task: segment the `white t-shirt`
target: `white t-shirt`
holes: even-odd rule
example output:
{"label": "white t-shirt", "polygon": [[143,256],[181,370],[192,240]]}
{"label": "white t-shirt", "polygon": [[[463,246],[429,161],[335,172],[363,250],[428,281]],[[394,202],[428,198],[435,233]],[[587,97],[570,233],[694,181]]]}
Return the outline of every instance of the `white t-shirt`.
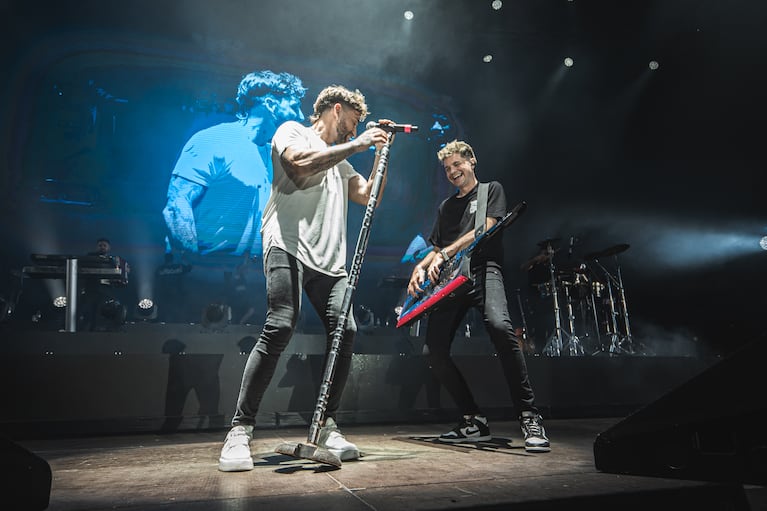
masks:
{"label": "white t-shirt", "polygon": [[239,120],[210,127],[194,134],[185,145],[176,163],[173,174],[206,187],[205,193],[194,207],[195,223],[200,253],[219,252],[240,255],[248,251],[253,255],[261,254],[260,220],[270,192],[271,169],[259,152],[259,147],[247,138],[251,133]]}
{"label": "white t-shirt", "polygon": [[294,256],[307,266],[328,275],[341,276],[346,275],[346,230],[348,203],[348,180],[359,175],[345,159],[325,172],[302,178],[290,177],[282,166],[280,156],[287,147],[322,150],[328,147],[315,131],[294,121],[287,121],[279,127],[272,140],[273,181],[271,194],[264,210],[262,224],[262,233],[265,257],[271,247],[279,247]]}

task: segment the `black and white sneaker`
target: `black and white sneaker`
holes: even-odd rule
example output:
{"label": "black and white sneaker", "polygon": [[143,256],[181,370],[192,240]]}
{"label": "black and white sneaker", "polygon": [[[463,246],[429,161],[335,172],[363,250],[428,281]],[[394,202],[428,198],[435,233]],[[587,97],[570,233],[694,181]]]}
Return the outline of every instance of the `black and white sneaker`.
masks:
{"label": "black and white sneaker", "polygon": [[486,416],[474,415],[465,415],[460,423],[452,430],[444,434],[440,435],[439,440],[443,442],[459,443],[462,442],[478,442],[491,440],[490,432]]}
{"label": "black and white sneaker", "polygon": [[524,436],[525,444],[525,450],[528,452],[548,452],[551,450],[549,440],[546,435],[543,425],[543,419],[539,414],[529,411],[523,411],[519,420],[520,420],[520,426]]}

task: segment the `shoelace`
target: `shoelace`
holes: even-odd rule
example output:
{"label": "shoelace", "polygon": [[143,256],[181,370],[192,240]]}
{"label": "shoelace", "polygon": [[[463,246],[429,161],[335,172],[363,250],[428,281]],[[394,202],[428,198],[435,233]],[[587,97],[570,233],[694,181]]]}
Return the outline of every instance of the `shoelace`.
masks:
{"label": "shoelace", "polygon": [[247,431],[243,429],[238,428],[230,431],[228,435],[228,439],[234,439],[240,437],[244,437],[247,439],[249,435],[248,435]]}
{"label": "shoelace", "polygon": [[532,418],[523,418],[523,423],[530,436],[541,436],[542,430],[540,425],[536,419]]}

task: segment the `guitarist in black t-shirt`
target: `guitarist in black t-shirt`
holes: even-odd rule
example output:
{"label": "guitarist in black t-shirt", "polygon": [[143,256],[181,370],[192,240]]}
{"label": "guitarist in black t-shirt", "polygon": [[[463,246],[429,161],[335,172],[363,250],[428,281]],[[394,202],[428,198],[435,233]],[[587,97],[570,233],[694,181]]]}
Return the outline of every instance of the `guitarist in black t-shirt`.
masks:
{"label": "guitarist in black t-shirt", "polygon": [[[502,272],[503,258],[502,236],[498,235],[487,240],[481,251],[472,258],[473,288],[467,293],[441,306],[429,315],[424,351],[431,367],[461,410],[463,417],[454,429],[440,436],[441,441],[457,443],[488,441],[491,437],[487,419],[480,410],[466,382],[450,355],[451,345],[461,321],[472,306],[482,314],[485,326],[498,354],[525,440],[525,449],[530,452],[549,452],[550,444],[542,424],[542,418],[534,404],[534,395],[528,376],[524,355],[521,350],[510,319]],[[441,202],[429,241],[435,249],[413,268],[407,291],[412,297],[423,291],[422,286],[427,281],[436,282],[445,262],[475,241],[475,219],[477,210],[486,205],[478,204],[478,181],[475,174],[477,160],[470,145],[462,141],[452,141],[437,153],[450,183],[457,188],[458,192]],[[506,200],[502,185],[497,182],[490,182],[487,194],[485,228],[489,230],[506,212]]]}

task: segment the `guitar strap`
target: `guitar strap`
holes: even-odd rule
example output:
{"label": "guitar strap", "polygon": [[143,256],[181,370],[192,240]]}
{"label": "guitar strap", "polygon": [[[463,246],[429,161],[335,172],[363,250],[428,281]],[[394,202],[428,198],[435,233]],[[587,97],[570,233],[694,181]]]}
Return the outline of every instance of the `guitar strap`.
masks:
{"label": "guitar strap", "polygon": [[477,208],[475,218],[475,238],[478,238],[485,231],[486,227],[487,205],[489,185],[488,183],[481,183],[478,185],[477,200]]}

